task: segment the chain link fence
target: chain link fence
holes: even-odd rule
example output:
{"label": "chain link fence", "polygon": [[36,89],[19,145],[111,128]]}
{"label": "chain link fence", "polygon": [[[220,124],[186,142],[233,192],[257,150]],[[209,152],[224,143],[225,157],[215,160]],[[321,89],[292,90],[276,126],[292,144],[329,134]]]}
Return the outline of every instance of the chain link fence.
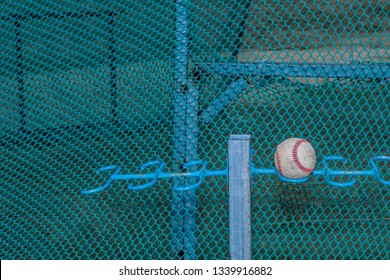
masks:
{"label": "chain link fence", "polygon": [[[273,156],[277,145],[288,137],[298,137],[310,140],[317,154],[317,168],[322,169],[321,160],[328,156],[342,156],[347,162],[336,162],[329,168],[345,170],[366,170],[374,156],[389,156],[390,120],[390,35],[390,7],[388,1],[298,1],[214,0],[138,1],[124,0],[36,1],[22,0],[0,2],[1,39],[0,56],[0,161],[1,259],[229,259],[229,214],[228,179],[224,176],[211,176],[203,178],[179,176],[158,180],[141,176],[128,180],[108,180],[112,174],[142,174],[155,169],[158,162],[163,171],[182,173],[197,171],[200,167],[190,162],[207,162],[208,170],[223,170],[227,168],[228,137],[232,134],[252,134],[252,165],[274,169]],[[388,259],[390,255],[390,187],[372,177],[358,176],[354,185],[343,187],[332,186],[322,176],[310,176],[305,183],[291,183],[271,175],[252,175],[252,259]],[[383,180],[390,180],[390,161],[377,163]],[[334,182],[348,182],[349,176],[334,176]],[[181,186],[195,187],[177,191]]]}

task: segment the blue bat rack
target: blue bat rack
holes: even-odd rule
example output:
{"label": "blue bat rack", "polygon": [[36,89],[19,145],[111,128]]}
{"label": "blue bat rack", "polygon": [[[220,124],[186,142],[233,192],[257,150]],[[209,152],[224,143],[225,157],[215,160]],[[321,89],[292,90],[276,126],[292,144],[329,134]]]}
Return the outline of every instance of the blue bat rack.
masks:
{"label": "blue bat rack", "polygon": [[[98,169],[97,173],[113,170],[113,172],[109,177],[106,184],[97,188],[88,190],[82,190],[81,194],[90,194],[102,191],[111,185],[113,181],[122,180],[140,180],[151,179],[148,183],[138,185],[128,184],[128,190],[141,190],[151,187],[156,183],[158,179],[171,179],[181,177],[193,177],[197,179],[196,183],[184,186],[174,185],[173,188],[176,191],[182,191],[193,190],[200,186],[206,177],[223,176],[228,177],[228,169],[218,170],[208,170],[206,161],[200,160],[186,163],[184,168],[192,167],[196,166],[198,170],[190,172],[163,172],[166,165],[162,160],[151,161],[141,165],[140,169],[143,170],[154,165],[155,171],[142,174],[120,174],[121,166],[109,166]],[[336,187],[348,187],[354,185],[356,181],[353,177],[360,176],[372,176],[379,182],[390,187],[390,180],[385,180],[382,176],[377,165],[377,161],[390,161],[390,156],[377,156],[370,159],[371,169],[365,170],[333,170],[329,168],[329,162],[339,161],[346,163],[347,159],[340,156],[329,156],[322,159],[323,169],[313,171],[310,176],[323,176],[327,184]],[[280,180],[291,183],[302,183],[307,181],[310,177],[299,179],[291,179],[283,177],[275,168],[257,168],[252,165],[250,169],[252,175],[277,175]],[[346,182],[337,182],[332,179],[335,176],[346,176],[351,178]]]}

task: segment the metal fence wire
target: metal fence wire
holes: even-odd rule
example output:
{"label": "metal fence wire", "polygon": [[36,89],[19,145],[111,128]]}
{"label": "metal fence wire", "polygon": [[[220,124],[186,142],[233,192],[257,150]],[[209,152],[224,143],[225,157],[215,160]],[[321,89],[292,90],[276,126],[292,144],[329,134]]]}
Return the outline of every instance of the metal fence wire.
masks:
{"label": "metal fence wire", "polygon": [[[385,160],[390,154],[390,3],[384,0],[307,1],[209,0],[143,1],[119,0],[7,1],[0,2],[0,167],[1,259],[229,259],[229,194],[227,170],[229,136],[233,134],[252,134],[252,259],[390,259],[390,160]],[[290,136],[309,140],[317,153],[317,169],[303,182],[285,181],[275,171],[273,156],[277,145]],[[320,170],[339,170],[343,172],[325,174]],[[372,170],[368,175],[358,171]]]}

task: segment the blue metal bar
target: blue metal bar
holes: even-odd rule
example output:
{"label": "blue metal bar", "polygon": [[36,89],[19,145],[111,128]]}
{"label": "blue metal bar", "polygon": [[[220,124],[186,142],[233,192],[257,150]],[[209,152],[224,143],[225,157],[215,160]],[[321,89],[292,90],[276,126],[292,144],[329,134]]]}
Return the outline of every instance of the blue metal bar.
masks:
{"label": "blue metal bar", "polygon": [[224,92],[217,98],[211,102],[211,103],[203,112],[201,116],[202,120],[207,123],[211,122],[215,116],[224,110],[232,101],[236,96],[242,92],[247,88],[248,84],[246,80],[242,78],[241,78],[229,85],[228,89]]}
{"label": "blue metal bar", "polygon": [[[174,191],[184,191],[184,258],[191,260],[197,259],[196,254],[196,235],[197,227],[196,223],[197,203],[197,192],[196,188],[202,184],[204,172],[206,168],[206,163],[204,163],[203,168],[199,177],[200,178],[190,177],[186,178],[186,185],[192,186],[191,188],[181,189],[174,185]],[[202,164],[202,161],[198,161],[198,156],[197,152],[198,144],[198,107],[199,89],[188,80],[187,81],[188,86],[186,96],[186,157],[184,166],[184,169],[190,172],[192,171],[196,171],[198,163]]]}
{"label": "blue metal bar", "polygon": [[[148,162],[142,165],[141,170],[151,166],[157,166],[155,171],[143,174],[119,174],[121,168],[118,166],[109,166],[98,169],[97,173],[101,173],[107,171],[114,170],[113,174],[109,177],[107,183],[100,187],[90,190],[83,190],[82,193],[87,194],[98,192],[103,190],[109,186],[114,180],[146,180],[151,179],[151,181],[145,184],[136,186],[130,184],[129,189],[134,190],[138,190],[153,186],[159,179],[174,179],[174,193],[178,193],[196,189],[206,177],[224,176],[228,177],[228,169],[220,170],[207,170],[207,162],[200,160],[189,162],[185,164],[185,168],[193,169],[192,171],[184,172],[162,172],[165,165],[161,160]],[[390,186],[390,181],[383,178],[376,164],[377,161],[390,161],[390,156],[377,156],[370,159],[372,169],[368,170],[330,170],[326,162],[332,160],[338,160],[342,157],[333,156],[324,158],[322,162],[326,169],[314,170],[311,175],[314,176],[324,176],[326,179],[326,183],[336,187],[342,187],[351,186],[356,181],[342,182],[336,182],[330,179],[335,176],[346,176],[350,177],[359,176],[372,176],[382,184]],[[251,165],[250,171],[251,175],[277,175],[283,181],[294,183],[299,183],[307,181],[309,177],[301,179],[291,179],[283,177],[275,168],[265,169],[267,168],[257,168]],[[184,178],[194,178],[194,180],[189,180],[185,181]],[[180,181],[182,185],[178,184]]]}
{"label": "blue metal bar", "polygon": [[[186,131],[185,125],[186,117],[186,93],[187,67],[188,39],[186,35],[187,31],[187,22],[186,1],[178,0],[176,2],[176,17],[175,66],[175,71],[174,76],[175,80],[174,97],[174,132],[173,139],[174,145],[173,149],[174,155],[174,168],[179,171],[183,171],[184,160],[186,153],[185,147],[186,143],[185,135]],[[172,236],[171,240],[172,254],[172,259],[179,259],[184,257],[184,219],[183,215],[185,202],[184,201],[183,192],[179,192],[173,191],[172,208]],[[184,185],[185,181],[183,177],[174,177],[173,186]]]}
{"label": "blue metal bar", "polygon": [[[176,0],[176,11],[175,72],[174,76],[175,80],[174,105],[174,150],[175,168],[181,172],[188,167],[190,172],[195,167],[185,163],[197,160],[198,130],[197,124],[198,94],[197,88],[189,82],[188,73],[188,45],[189,41],[188,18],[187,19],[189,0]],[[192,178],[188,180],[182,177],[175,177],[172,207],[172,246],[174,255],[173,258],[192,259],[196,259],[196,199],[196,190],[190,189],[183,189],[183,191],[177,191],[177,186],[183,186],[187,184],[194,185]]]}
{"label": "blue metal bar", "polygon": [[226,62],[222,63],[196,63],[195,67],[200,68],[204,71],[210,72],[218,75],[239,76],[273,76],[296,77],[334,78],[377,78],[390,79],[390,64],[376,64],[372,63],[368,64],[315,64],[287,63],[265,62],[252,63],[250,62]]}

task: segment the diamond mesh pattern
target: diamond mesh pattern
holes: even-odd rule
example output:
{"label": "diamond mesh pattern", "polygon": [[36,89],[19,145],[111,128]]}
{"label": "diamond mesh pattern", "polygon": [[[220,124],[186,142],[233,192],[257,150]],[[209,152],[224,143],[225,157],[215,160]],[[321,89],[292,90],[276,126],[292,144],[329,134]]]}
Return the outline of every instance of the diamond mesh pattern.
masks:
{"label": "diamond mesh pattern", "polygon": [[[222,176],[206,177],[197,189],[179,192],[173,190],[174,185],[196,184],[196,178],[159,179],[153,186],[139,190],[127,190],[128,185],[143,185],[151,180],[116,180],[101,192],[83,195],[80,191],[105,185],[110,171],[95,172],[102,167],[117,165],[123,174],[142,174],[153,167],[138,168],[144,163],[158,159],[166,163],[164,170],[175,172],[193,171],[195,167],[184,167],[185,163],[201,159],[208,162],[208,170],[224,170],[227,165],[227,141],[230,134],[252,134],[253,166],[273,169],[273,155],[276,145],[288,137],[298,137],[310,140],[317,153],[318,169],[324,156],[337,155],[348,159],[347,164],[331,166],[345,170],[366,170],[371,156],[390,155],[389,142],[390,108],[389,29],[390,7],[387,1],[252,1],[192,0],[160,1],[99,0],[55,1],[5,1],[0,2],[0,98],[0,161],[1,259],[229,259],[229,216],[228,179]],[[370,177],[358,177],[352,187],[338,188],[327,184],[323,177],[310,176],[307,182],[300,184],[283,182],[275,175],[254,175],[252,199],[253,259],[386,259],[390,258],[389,187]],[[383,178],[390,179],[389,162],[380,164]],[[311,65],[336,67],[336,71],[310,70]],[[334,181],[343,182],[351,179],[339,175]],[[274,65],[293,65],[278,71]],[[349,75],[355,68],[363,69],[359,74]],[[262,71],[261,64],[271,65],[267,71]],[[258,72],[244,71],[258,66]],[[296,74],[301,68],[306,75]]]}

